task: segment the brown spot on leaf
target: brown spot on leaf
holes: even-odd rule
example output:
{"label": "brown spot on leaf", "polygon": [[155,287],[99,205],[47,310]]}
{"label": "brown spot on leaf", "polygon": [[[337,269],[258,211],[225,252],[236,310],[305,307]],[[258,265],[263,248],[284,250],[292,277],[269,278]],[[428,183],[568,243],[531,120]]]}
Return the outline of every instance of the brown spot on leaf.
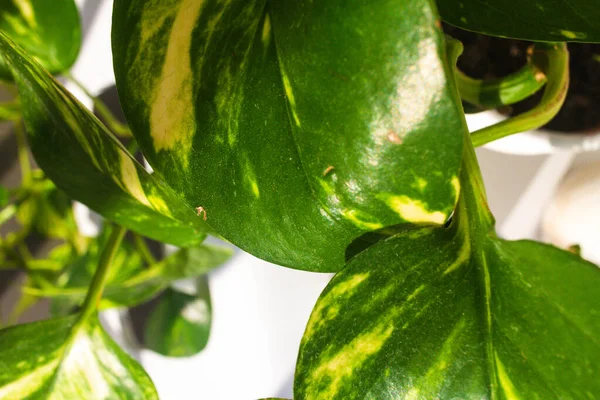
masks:
{"label": "brown spot on leaf", "polygon": [[403,142],[396,132],[390,129],[389,131],[388,129],[387,140],[390,142],[396,144],[402,144]]}
{"label": "brown spot on leaf", "polygon": [[200,216],[202,213],[203,219],[203,220],[207,221],[207,214],[205,208],[201,206],[200,206],[195,209],[197,213],[197,216]]}
{"label": "brown spot on leaf", "polygon": [[331,172],[334,168],[333,166],[329,166],[324,170],[323,175],[324,176],[325,176]]}

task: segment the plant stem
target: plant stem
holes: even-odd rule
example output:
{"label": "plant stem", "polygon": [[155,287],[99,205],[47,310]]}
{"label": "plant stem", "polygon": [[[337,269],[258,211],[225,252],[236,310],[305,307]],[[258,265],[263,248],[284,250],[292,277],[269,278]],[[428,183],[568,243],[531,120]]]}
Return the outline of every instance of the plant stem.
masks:
{"label": "plant stem", "polygon": [[140,253],[142,257],[148,265],[153,265],[157,263],[157,261],[150,251],[147,245],[142,237],[138,234],[134,233],[133,236],[135,245],[137,249]]}
{"label": "plant stem", "polygon": [[455,73],[456,82],[462,99],[473,105],[489,109],[491,109],[516,103],[530,96],[535,93],[543,87],[547,80],[546,75],[535,65],[529,61],[525,66],[518,71],[505,77],[496,79],[484,80],[471,78],[456,68]]}
{"label": "plant stem", "polygon": [[88,290],[86,297],[82,306],[80,321],[83,321],[96,312],[107,280],[112,262],[126,231],[122,226],[114,226],[103,250],[92,282]]}
{"label": "plant stem", "polygon": [[19,160],[22,178],[22,186],[28,187],[31,183],[32,179],[32,175],[28,152],[28,148],[22,121],[15,121],[14,125],[15,127],[15,133],[17,141],[18,153],[18,158]]}
{"label": "plant stem", "polygon": [[7,222],[9,220],[15,215],[17,211],[17,207],[16,204],[11,204],[0,210],[0,226]]}
{"label": "plant stem", "polygon": [[569,83],[569,56],[566,43],[538,43],[535,48],[532,60],[546,75],[548,80],[540,103],[534,108],[520,115],[510,118],[499,123],[472,133],[472,139],[474,146],[480,146],[503,137],[541,127],[552,119],[559,111],[565,99]]}
{"label": "plant stem", "polygon": [[78,87],[82,90],[87,97],[91,99],[97,112],[106,123],[107,127],[116,135],[125,138],[131,138],[132,134],[129,128],[126,124],[122,124],[114,115],[106,105],[106,104],[97,97],[92,95],[85,86],[70,74],[66,74],[65,76]]}

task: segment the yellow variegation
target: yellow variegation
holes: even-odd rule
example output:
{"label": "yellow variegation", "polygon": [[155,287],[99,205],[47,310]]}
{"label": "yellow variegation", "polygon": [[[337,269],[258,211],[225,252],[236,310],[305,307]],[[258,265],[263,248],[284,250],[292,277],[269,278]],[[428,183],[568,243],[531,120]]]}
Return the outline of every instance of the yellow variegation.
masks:
{"label": "yellow variegation", "polygon": [[37,63],[4,35],[0,33],[0,52],[14,75],[19,89],[25,123],[29,136],[29,144],[37,162],[49,178],[70,197],[85,204],[105,217],[151,238],[178,245],[190,245],[202,241],[209,229],[205,222],[197,216],[193,207],[188,205],[167,186],[159,177],[150,174],[135,160],[112,134],[84,107]]}
{"label": "yellow variegation", "polygon": [[57,319],[17,326],[0,331],[0,397],[4,400],[42,400],[86,399],[90,400],[119,398],[152,400],[158,397],[151,380],[139,365],[113,342],[102,328],[95,316],[85,321],[80,321],[76,315]]}
{"label": "yellow variegation", "polygon": [[346,1],[268,0],[116,0],[113,15],[113,52],[117,85],[127,119],[148,161],[188,203],[198,208],[214,230],[238,246],[263,259],[294,268],[318,271],[337,271],[343,266],[346,247],[365,234],[405,223],[444,225],[457,201],[455,182],[460,164],[462,144],[461,109],[452,91],[453,74],[445,62],[445,47],[435,9],[429,0],[358,1],[349,6]]}
{"label": "yellow variegation", "polygon": [[463,192],[452,224],[447,228],[414,228],[382,241],[352,258],[345,269],[338,273],[319,298],[310,318],[301,344],[294,385],[294,398],[306,400],[401,399],[405,400],[426,399],[593,399],[600,391],[600,382],[596,377],[600,364],[600,343],[594,333],[600,331],[600,304],[596,298],[600,281],[600,269],[575,255],[546,245],[527,241],[509,242],[497,238],[493,231],[493,219],[486,210],[485,198],[471,149],[462,172]]}

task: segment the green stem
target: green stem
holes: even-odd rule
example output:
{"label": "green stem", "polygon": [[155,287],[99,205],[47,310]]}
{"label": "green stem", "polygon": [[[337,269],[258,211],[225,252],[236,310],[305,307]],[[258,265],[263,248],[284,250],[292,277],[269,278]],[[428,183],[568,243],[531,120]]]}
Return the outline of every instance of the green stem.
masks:
{"label": "green stem", "polygon": [[496,108],[516,103],[530,96],[535,93],[543,87],[547,80],[546,75],[535,65],[529,62],[518,71],[505,77],[487,80],[475,79],[466,75],[461,71],[455,68],[455,76],[458,88],[462,99],[473,105],[488,109]]}
{"label": "green stem", "polygon": [[17,211],[17,207],[16,204],[11,204],[0,210],[0,226],[1,226],[8,221],[15,215]]}
{"label": "green stem", "polygon": [[157,261],[150,251],[147,245],[144,240],[141,236],[137,234],[133,234],[134,242],[135,245],[142,257],[148,265],[153,265],[157,263]]}
{"label": "green stem", "polygon": [[18,153],[18,158],[19,160],[22,178],[22,186],[28,187],[32,180],[32,175],[28,152],[28,148],[22,121],[15,121],[15,132],[17,141]]}
{"label": "green stem", "polygon": [[566,43],[537,43],[535,49],[532,60],[546,75],[548,80],[540,103],[534,108],[520,115],[510,118],[499,123],[472,133],[472,139],[474,146],[479,146],[509,135],[539,128],[551,120],[559,111],[565,99],[569,83],[569,56]]}
{"label": "green stem", "polygon": [[126,231],[125,228],[118,226],[114,226],[106,244],[103,250],[92,282],[89,288],[83,304],[80,317],[80,321],[84,321],[97,311],[98,307],[109,273],[112,262]]}
{"label": "green stem", "polygon": [[66,74],[65,76],[78,87],[82,90],[87,97],[91,99],[95,107],[95,109],[101,117],[106,123],[107,127],[116,135],[125,138],[131,138],[132,134],[129,128],[126,124],[122,124],[114,115],[106,105],[97,97],[92,95],[85,86],[70,74]]}

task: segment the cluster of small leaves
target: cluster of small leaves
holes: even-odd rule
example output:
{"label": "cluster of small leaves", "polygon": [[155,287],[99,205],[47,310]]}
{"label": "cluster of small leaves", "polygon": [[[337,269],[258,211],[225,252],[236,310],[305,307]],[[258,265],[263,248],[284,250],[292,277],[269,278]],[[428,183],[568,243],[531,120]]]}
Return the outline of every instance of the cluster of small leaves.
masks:
{"label": "cluster of small leaves", "polygon": [[[106,336],[96,319],[96,309],[131,306],[163,293],[147,325],[144,344],[161,353],[178,357],[199,351],[206,343],[211,310],[206,272],[228,259],[229,252],[200,243],[213,232],[256,256],[295,269],[337,273],[316,304],[301,342],[294,386],[295,399],[488,398],[595,398],[598,394],[600,309],[594,296],[600,284],[600,270],[573,254],[534,242],[508,242],[497,238],[461,104],[461,96],[487,107],[505,104],[544,88],[543,108],[492,128],[495,135],[532,127],[560,107],[569,77],[564,44],[542,45],[520,74],[493,82],[471,80],[454,69],[461,46],[444,37],[436,4],[429,0],[364,2],[295,0],[206,0],[115,0],[113,19],[113,55],[118,91],[134,139],[155,172],[147,173],[120,141],[49,74],[65,71],[75,58],[66,49],[64,61],[44,57],[64,53],[44,44],[53,30],[65,30],[66,13],[45,10],[43,0],[23,0],[6,9],[8,25],[20,17],[19,30],[0,26],[0,53],[20,96],[3,113],[25,120],[31,150],[44,175],[32,175],[27,186],[7,196],[0,190],[0,201],[12,208],[27,230],[65,241],[35,268],[23,255],[14,257],[30,273],[25,295],[51,298],[56,319],[0,331],[0,395],[4,397],[92,397],[102,393],[129,398],[156,398],[156,394],[147,375]],[[485,33],[540,41],[599,40],[600,28],[592,17],[598,12],[585,1],[507,3],[500,0],[484,1],[439,1],[440,15],[450,23]],[[158,262],[144,250],[141,236],[117,247],[119,227],[88,240],[77,233],[70,205],[74,198],[111,221],[141,235],[182,247]],[[89,295],[108,258],[111,264],[102,299],[90,309]],[[192,291],[184,293],[172,281],[195,277]],[[46,14],[61,15],[61,29],[45,24]],[[57,3],[74,11],[71,0]],[[515,24],[507,15],[525,22]]]}
{"label": "cluster of small leaves", "polygon": [[[72,0],[0,2],[0,45],[3,49],[0,65],[0,74],[6,88],[15,94],[15,100],[0,105],[0,117],[15,124],[22,181],[17,188],[0,187],[0,225],[8,223],[19,227],[0,236],[0,269],[18,269],[26,275],[20,300],[0,331],[0,399],[40,398],[158,398],[153,384],[142,368],[110,339],[99,323],[97,312],[104,309],[133,307],[153,299],[154,306],[145,325],[142,346],[168,356],[178,357],[195,355],[207,345],[211,326],[211,304],[207,273],[226,262],[232,255],[232,249],[201,243],[207,235],[201,220],[160,179],[146,172],[130,155],[119,141],[50,75],[67,71],[76,59],[81,37],[77,8]],[[121,230],[106,222],[97,237],[86,237],[78,230],[73,209],[73,199],[89,204],[108,219],[140,232],[128,234],[123,241],[115,236]],[[43,298],[50,300],[51,320],[15,326],[22,312]],[[31,236],[52,240],[56,244],[42,259],[30,255],[27,242]],[[163,251],[157,258],[149,249],[147,237],[182,246],[165,256]],[[103,289],[99,302],[89,302],[92,288],[101,277]],[[29,154],[30,149],[41,169],[31,169]],[[93,99],[102,113],[108,110],[97,99]],[[23,136],[23,120],[27,128],[28,144]],[[108,261],[107,276],[99,270]],[[175,282],[190,282],[186,287]]]}

